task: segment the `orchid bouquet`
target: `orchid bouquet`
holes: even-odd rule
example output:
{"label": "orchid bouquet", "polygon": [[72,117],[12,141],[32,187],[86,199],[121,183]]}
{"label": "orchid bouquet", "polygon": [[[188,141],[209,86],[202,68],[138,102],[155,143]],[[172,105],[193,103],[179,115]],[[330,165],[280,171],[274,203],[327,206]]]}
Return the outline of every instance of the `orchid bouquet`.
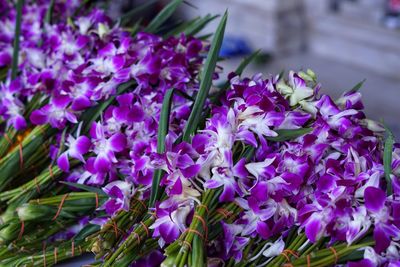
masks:
{"label": "orchid bouquet", "polygon": [[380,123],[368,119],[364,116],[359,84],[336,100],[323,93],[314,72],[310,70],[266,76],[241,77],[243,70],[258,54],[252,54],[224,79],[217,62],[228,14],[223,15],[213,36],[197,36],[208,23],[218,17],[209,15],[166,28],[165,23],[183,0],[172,0],[150,23],[142,24],[142,12],[157,1],[150,1],[128,12],[117,21],[112,20],[91,1],[64,0],[16,1],[0,0],[0,245],[0,266],[50,266],[87,252],[95,253],[94,266],[400,266],[400,145],[395,143],[393,134]]}

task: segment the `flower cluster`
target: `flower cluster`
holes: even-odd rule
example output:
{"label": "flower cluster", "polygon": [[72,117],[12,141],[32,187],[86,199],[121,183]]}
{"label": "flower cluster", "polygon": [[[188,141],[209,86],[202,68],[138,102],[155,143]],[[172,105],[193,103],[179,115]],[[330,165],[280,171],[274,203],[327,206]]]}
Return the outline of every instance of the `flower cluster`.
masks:
{"label": "flower cluster", "polygon": [[[330,96],[318,93],[320,85],[314,83],[313,73],[298,73],[290,72],[288,81],[274,77],[265,80],[258,74],[251,79],[234,77],[231,81],[231,90],[227,92],[224,106],[214,107],[204,129],[194,136],[191,145],[183,143],[169,149],[165,155],[165,170],[168,174],[163,182],[167,187],[169,198],[157,206],[157,222],[151,227],[155,229],[154,236],[161,236],[162,243],[176,239],[188,226],[198,197],[205,189],[220,189],[219,202],[236,202],[243,210],[233,224],[223,224],[225,236],[221,240],[220,256],[228,258],[234,256],[237,260],[241,260],[241,253],[251,238],[260,237],[267,240],[296,226],[304,230],[310,242],[315,242],[324,237],[330,237],[330,243],[341,241],[351,244],[362,237],[369,231],[373,231],[375,241],[375,265],[398,259],[398,243],[400,237],[399,218],[396,213],[398,202],[398,149],[393,150],[392,179],[394,194],[387,196],[385,190],[387,186],[384,177],[382,136],[384,129],[379,124],[365,118],[359,92],[347,92],[335,102]],[[276,142],[273,138],[285,131],[289,132],[301,128],[309,129],[307,133],[291,140]],[[243,148],[255,148],[252,157],[239,156]]]}
{"label": "flower cluster", "polygon": [[[360,93],[354,90],[344,93],[337,101],[320,92],[321,87],[312,71],[290,72],[287,78],[280,76],[264,77],[259,74],[247,79],[233,73],[228,76],[230,87],[206,101],[195,133],[187,139],[184,134],[202,82],[199,77],[204,64],[204,56],[209,48],[208,42],[183,34],[166,38],[150,33],[140,32],[133,35],[98,9],[82,12],[79,1],[55,1],[53,17],[58,19],[52,23],[45,20],[49,2],[42,1],[27,2],[23,9],[18,76],[13,80],[10,70],[0,85],[0,129],[6,131],[12,127],[23,134],[16,137],[22,139],[36,127],[44,125],[53,130],[52,146],[46,159],[54,161],[64,180],[91,191],[86,210],[96,210],[79,220],[62,208],[69,195],[52,199],[53,206],[39,207],[57,217],[76,218],[79,224],[48,237],[48,241],[68,240],[93,223],[107,228],[107,219],[124,218],[112,222],[117,240],[119,223],[127,228],[123,232],[135,234],[139,244],[142,240],[135,227],[143,227],[148,237],[154,237],[143,247],[152,249],[134,260],[134,264],[160,264],[177,243],[192,246],[184,238],[192,232],[206,240],[209,223],[217,224],[213,241],[208,243],[206,256],[211,266],[212,260],[236,262],[246,261],[243,251],[251,252],[252,244],[263,243],[252,260],[262,255],[270,260],[284,251],[289,234],[293,230],[305,233],[305,245],[323,240],[326,247],[338,243],[350,246],[372,234],[373,246],[364,247],[364,261],[349,263],[349,266],[388,266],[400,264],[400,179],[400,144],[385,147],[382,124],[366,119]],[[0,68],[11,68],[16,12],[11,2],[0,0]],[[153,180],[159,173],[162,195],[150,209],[148,226],[138,218],[128,217],[124,213],[147,210]],[[173,89],[164,149],[159,154],[159,130],[164,98]],[[211,217],[217,206],[222,209],[228,205],[235,206],[232,216],[221,221],[214,218],[203,219],[196,211],[202,206]],[[2,152],[18,153],[22,169],[24,152],[23,141]],[[41,180],[36,178],[28,185],[36,187],[38,195],[45,187]],[[190,227],[196,219],[201,223],[205,235]],[[20,191],[14,189],[1,194],[0,201]],[[0,161],[0,167],[7,164],[18,157],[6,157]],[[63,191],[71,189],[53,184],[47,188]],[[24,231],[24,223],[17,219],[14,225],[21,225],[21,236]],[[393,161],[384,163],[384,151]],[[140,210],[129,205],[140,202]],[[50,164],[48,178],[54,175]],[[74,202],[78,199],[70,198],[69,209]],[[207,209],[205,198],[213,209]],[[22,202],[31,200],[29,194]],[[215,80],[219,75],[211,72]]]}

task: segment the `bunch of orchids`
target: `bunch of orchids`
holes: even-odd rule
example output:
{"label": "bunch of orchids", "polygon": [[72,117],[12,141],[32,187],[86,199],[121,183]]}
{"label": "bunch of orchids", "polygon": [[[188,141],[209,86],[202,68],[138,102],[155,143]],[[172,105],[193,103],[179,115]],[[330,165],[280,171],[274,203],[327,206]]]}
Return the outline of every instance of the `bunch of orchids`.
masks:
{"label": "bunch of orchids", "polygon": [[257,56],[257,52],[248,57],[225,79],[217,65],[228,13],[224,13],[214,35],[199,35],[205,26],[217,17],[209,15],[180,23],[172,28],[164,23],[183,1],[173,0],[150,22],[142,24],[142,14],[157,1],[150,1],[123,15],[118,21],[114,21],[92,1],[57,0],[23,1],[0,1],[0,266],[50,266],[85,253],[95,253],[92,266],[347,266],[400,266],[400,144],[395,143],[393,135],[384,125],[366,118],[358,85],[335,100],[322,92],[315,73],[310,70],[269,75],[242,76],[243,69]]}

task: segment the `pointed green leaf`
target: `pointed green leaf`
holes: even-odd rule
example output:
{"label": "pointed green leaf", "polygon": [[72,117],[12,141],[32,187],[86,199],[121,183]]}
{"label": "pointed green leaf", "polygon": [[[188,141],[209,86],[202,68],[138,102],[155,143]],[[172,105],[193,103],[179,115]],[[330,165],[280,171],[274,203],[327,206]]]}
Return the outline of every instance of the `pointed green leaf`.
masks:
{"label": "pointed green leaf", "polygon": [[182,0],[173,0],[155,17],[145,29],[146,32],[154,33],[157,32],[160,27],[167,19],[171,17],[178,7],[182,2]]}
{"label": "pointed green leaf", "polygon": [[18,70],[19,49],[20,42],[21,26],[22,14],[22,10],[24,2],[24,0],[18,0],[17,3],[17,12],[15,29],[14,42],[13,55],[11,71],[11,78],[14,79],[16,78]]}
{"label": "pointed green leaf", "polygon": [[200,87],[194,104],[190,115],[188,120],[184,131],[182,141],[189,142],[192,135],[196,130],[202,114],[203,110],[204,104],[208,96],[210,88],[212,84],[212,80],[214,72],[219,55],[219,53],[222,43],[227,20],[227,13],[226,11],[220,22],[212,42],[211,47],[206,60],[200,79]]}
{"label": "pointed green leaf", "polygon": [[384,169],[385,177],[387,185],[387,195],[391,195],[392,193],[392,183],[391,176],[392,170],[391,166],[392,162],[392,154],[394,142],[394,138],[392,133],[388,128],[387,130],[388,136],[385,141],[384,148],[383,163],[384,161]]}
{"label": "pointed green leaf", "polygon": [[205,28],[208,24],[209,23],[218,17],[220,16],[218,15],[211,16],[210,14],[207,14],[206,16],[202,18],[196,23],[189,26],[183,31],[185,35],[192,36],[196,34]]}
{"label": "pointed green leaf", "polygon": [[51,0],[45,16],[45,22],[49,24],[52,24],[52,19],[54,6],[55,0]]}
{"label": "pointed green leaf", "polygon": [[366,80],[367,79],[363,79],[363,80],[356,84],[353,88],[348,91],[350,92],[357,92],[363,85]]}
{"label": "pointed green leaf", "polygon": [[276,133],[277,131],[278,136],[274,137],[266,137],[266,139],[272,141],[277,142],[281,142],[291,140],[306,134],[312,131],[312,128],[300,128],[302,129],[297,129],[285,130],[287,129],[279,130],[275,130]]}
{"label": "pointed green leaf", "polygon": [[[165,139],[169,129],[169,123],[170,113],[172,102],[174,90],[172,89],[168,89],[164,97],[162,107],[158,129],[157,144],[157,153],[165,153]],[[160,181],[162,177],[163,172],[161,169],[157,169],[154,173],[152,183],[151,194],[149,203],[151,208],[154,205],[160,194]]]}
{"label": "pointed green leaf", "polygon": [[74,183],[70,182],[60,181],[60,183],[85,191],[96,193],[100,195],[106,195],[106,193],[104,191],[99,188],[89,186],[82,184]]}

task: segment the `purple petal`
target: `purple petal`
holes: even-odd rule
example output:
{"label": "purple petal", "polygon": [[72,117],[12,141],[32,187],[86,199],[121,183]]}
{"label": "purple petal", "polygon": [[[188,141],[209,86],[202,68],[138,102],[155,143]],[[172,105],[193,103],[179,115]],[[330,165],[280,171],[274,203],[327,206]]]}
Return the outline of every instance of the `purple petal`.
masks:
{"label": "purple petal", "polygon": [[104,206],[107,213],[108,214],[112,215],[113,214],[117,211],[121,209],[123,204],[115,199],[111,199],[107,201]]}
{"label": "purple petal", "polygon": [[256,229],[257,233],[263,238],[266,239],[268,239],[271,235],[272,234],[268,226],[265,222],[260,222],[262,221],[258,222],[257,221],[257,225]]}
{"label": "purple petal", "polygon": [[234,199],[234,195],[235,191],[234,186],[229,184],[225,184],[224,189],[222,193],[219,198],[220,201],[222,202],[226,202],[233,201]]}
{"label": "purple petal", "polygon": [[179,232],[180,234],[178,227],[177,227],[171,222],[167,222],[162,224],[159,226],[159,231],[161,236],[164,240],[166,243],[170,243],[174,241],[179,237]]}
{"label": "purple petal", "polygon": [[205,187],[211,189],[217,188],[223,185],[223,183],[222,182],[211,179],[209,180],[207,180],[204,184]]}
{"label": "purple petal", "polygon": [[367,187],[364,192],[365,205],[368,210],[373,212],[377,212],[383,208],[385,203],[386,197],[386,195],[384,191],[378,188],[372,187]]}
{"label": "purple petal", "polygon": [[374,248],[377,253],[381,253],[386,250],[389,246],[391,241],[389,237],[386,234],[384,230],[380,227],[375,227],[373,234],[375,242],[375,246]]}
{"label": "purple petal", "polygon": [[356,262],[348,262],[347,266],[350,267],[374,267],[376,266],[373,262],[368,259],[364,259]]}
{"label": "purple petal", "polygon": [[306,224],[305,229],[305,233],[308,239],[312,242],[316,242],[317,238],[319,235],[322,229],[321,222],[319,218],[311,218],[309,222]]}
{"label": "purple petal", "polygon": [[31,113],[30,118],[31,122],[36,125],[41,125],[47,123],[48,119],[48,118],[46,114],[39,110],[36,110]]}
{"label": "purple petal", "polygon": [[68,161],[68,156],[67,152],[63,152],[57,160],[57,164],[60,169],[65,172],[68,172],[70,167],[69,160]]}
{"label": "purple petal", "polygon": [[125,149],[125,148],[127,144],[127,140],[125,135],[121,133],[117,133],[113,135],[109,140],[110,145],[112,150],[116,152],[120,152]]}
{"label": "purple petal", "polygon": [[191,178],[197,175],[199,172],[201,168],[202,167],[198,164],[197,164],[190,166],[184,169],[181,169],[181,171],[185,178]]}
{"label": "purple petal", "polygon": [[85,96],[81,96],[73,100],[71,107],[73,109],[71,110],[79,111],[83,110],[91,106],[91,101]]}
{"label": "purple petal", "polygon": [[262,202],[267,200],[268,198],[268,183],[266,182],[258,182],[253,188],[251,191],[251,195],[257,199],[257,200],[262,201]]}
{"label": "purple petal", "polygon": [[94,163],[94,167],[97,172],[105,172],[109,171],[111,167],[111,163],[107,157],[102,155],[98,155]]}
{"label": "purple petal", "polygon": [[25,119],[21,115],[17,115],[14,119],[13,125],[16,130],[21,130],[25,128],[26,128],[27,125]]}

